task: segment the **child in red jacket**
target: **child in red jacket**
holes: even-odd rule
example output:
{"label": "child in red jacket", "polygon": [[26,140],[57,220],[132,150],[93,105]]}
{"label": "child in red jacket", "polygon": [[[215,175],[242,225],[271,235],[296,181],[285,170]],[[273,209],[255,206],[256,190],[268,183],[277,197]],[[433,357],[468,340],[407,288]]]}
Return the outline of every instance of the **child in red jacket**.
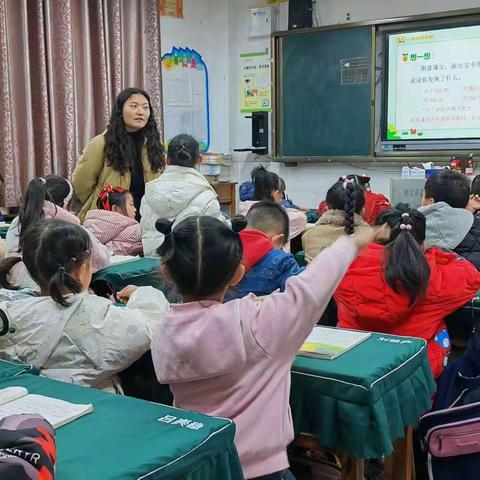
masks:
{"label": "child in red jacket", "polygon": [[408,205],[400,204],[381,213],[377,220],[377,225],[388,224],[391,229],[390,242],[385,245],[371,244],[361,252],[346,274],[335,293],[340,327],[424,338],[428,343],[428,354],[434,377],[438,378],[447,362],[450,349],[450,341],[444,321],[445,317],[473,298],[480,288],[480,274],[472,264],[456,255],[433,248],[426,251],[424,246],[426,226],[425,216],[417,210],[409,209]]}

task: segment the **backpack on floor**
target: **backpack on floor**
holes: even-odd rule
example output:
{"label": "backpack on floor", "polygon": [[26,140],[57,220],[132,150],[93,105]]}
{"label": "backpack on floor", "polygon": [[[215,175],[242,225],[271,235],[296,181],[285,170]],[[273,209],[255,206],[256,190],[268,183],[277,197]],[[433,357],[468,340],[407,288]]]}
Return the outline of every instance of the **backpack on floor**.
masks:
{"label": "backpack on floor", "polygon": [[300,478],[307,478],[311,480],[341,480],[341,466],[338,457],[332,452],[321,448],[318,444],[313,436],[306,434],[302,434],[288,447],[288,454],[292,472]]}
{"label": "backpack on floor", "polygon": [[439,385],[433,411],[423,416],[419,421],[418,432],[421,440],[423,453],[426,463],[429,480],[478,480],[480,470],[480,336],[477,332],[472,335],[466,352],[461,358],[448,365],[439,380]]}

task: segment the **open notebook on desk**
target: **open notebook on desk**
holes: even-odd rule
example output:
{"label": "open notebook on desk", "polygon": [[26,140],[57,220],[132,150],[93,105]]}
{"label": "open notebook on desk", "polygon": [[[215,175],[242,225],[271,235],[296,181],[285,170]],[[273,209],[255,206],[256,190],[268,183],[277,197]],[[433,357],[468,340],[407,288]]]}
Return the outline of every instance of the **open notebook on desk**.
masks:
{"label": "open notebook on desk", "polygon": [[27,389],[20,387],[9,387],[0,390],[0,420],[8,416],[18,414],[36,414],[40,415],[48,421],[54,428],[58,428],[75,420],[93,411],[93,404],[75,404],[61,400],[41,395],[33,394],[29,394]]}
{"label": "open notebook on desk", "polygon": [[365,340],[370,337],[371,333],[352,330],[317,326],[312,331],[305,341],[298,353],[303,356],[326,359],[333,359],[346,352]]}

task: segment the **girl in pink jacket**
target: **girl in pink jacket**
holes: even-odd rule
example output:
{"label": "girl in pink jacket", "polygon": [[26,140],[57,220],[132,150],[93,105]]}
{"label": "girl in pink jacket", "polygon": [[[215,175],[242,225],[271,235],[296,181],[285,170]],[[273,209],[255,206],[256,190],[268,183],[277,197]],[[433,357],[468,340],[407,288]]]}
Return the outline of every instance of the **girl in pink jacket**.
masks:
{"label": "girl in pink jacket", "polygon": [[97,200],[97,209],[88,211],[84,221],[84,227],[90,232],[104,245],[116,255],[137,255],[143,253],[140,224],[136,221],[135,216],[137,211],[134,205],[133,197],[129,191],[121,188],[116,188],[107,184],[100,193]]}
{"label": "girl in pink jacket", "polygon": [[[45,177],[37,177],[30,181],[23,197],[18,217],[14,219],[7,232],[6,239],[6,252],[5,257],[22,255],[24,237],[31,226],[45,219],[53,219],[62,220],[76,225],[80,225],[80,219],[67,210],[74,193],[72,184],[60,175],[50,175]],[[107,266],[111,255],[110,251],[89,233],[92,243],[92,268],[95,272]],[[14,267],[11,274],[10,283],[19,287],[37,289],[38,287],[28,274],[22,262]]]}
{"label": "girl in pink jacket", "polygon": [[242,245],[239,235],[214,218],[205,216],[186,218],[172,230],[169,220],[158,220],[156,226],[166,239],[158,251],[163,260],[162,273],[176,285],[185,303],[171,308],[170,313],[156,324],[152,341],[152,355],[158,381],[170,385],[177,407],[210,415],[230,418],[236,425],[235,441],[246,480],[256,478],[281,479],[288,466],[286,447],[293,440],[293,429],[289,406],[291,364],[300,347],[324,311],[333,293],[358,251],[376,236],[374,232],[363,232],[353,237],[344,236],[318,256],[303,273],[288,280],[284,293],[273,294],[262,301],[251,295],[222,304],[226,289],[238,283],[243,276]]}

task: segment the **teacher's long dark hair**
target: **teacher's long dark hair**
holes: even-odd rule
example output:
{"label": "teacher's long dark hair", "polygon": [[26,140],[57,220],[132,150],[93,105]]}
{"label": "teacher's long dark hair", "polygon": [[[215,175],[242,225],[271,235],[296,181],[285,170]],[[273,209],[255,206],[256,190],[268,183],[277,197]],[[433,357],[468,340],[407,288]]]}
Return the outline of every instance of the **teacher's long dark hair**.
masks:
{"label": "teacher's long dark hair", "polygon": [[391,229],[390,239],[385,248],[385,260],[384,273],[386,282],[397,294],[401,288],[410,296],[410,306],[427,293],[430,277],[430,268],[422,247],[426,237],[426,217],[416,209],[410,209],[408,205],[400,203],[395,208],[391,208],[381,213],[374,224],[379,225],[388,224]]}
{"label": "teacher's long dark hair", "polygon": [[135,156],[135,145],[133,140],[127,132],[123,119],[123,108],[125,103],[132,95],[137,94],[143,95],[147,100],[149,105],[150,115],[146,124],[142,130],[144,137],[147,141],[147,151],[152,171],[157,172],[163,169],[165,165],[165,161],[163,153],[163,148],[154,116],[149,95],[143,90],[139,88],[127,88],[119,94],[113,107],[109,125],[105,134],[105,157],[107,164],[123,175],[132,168],[132,160]]}

